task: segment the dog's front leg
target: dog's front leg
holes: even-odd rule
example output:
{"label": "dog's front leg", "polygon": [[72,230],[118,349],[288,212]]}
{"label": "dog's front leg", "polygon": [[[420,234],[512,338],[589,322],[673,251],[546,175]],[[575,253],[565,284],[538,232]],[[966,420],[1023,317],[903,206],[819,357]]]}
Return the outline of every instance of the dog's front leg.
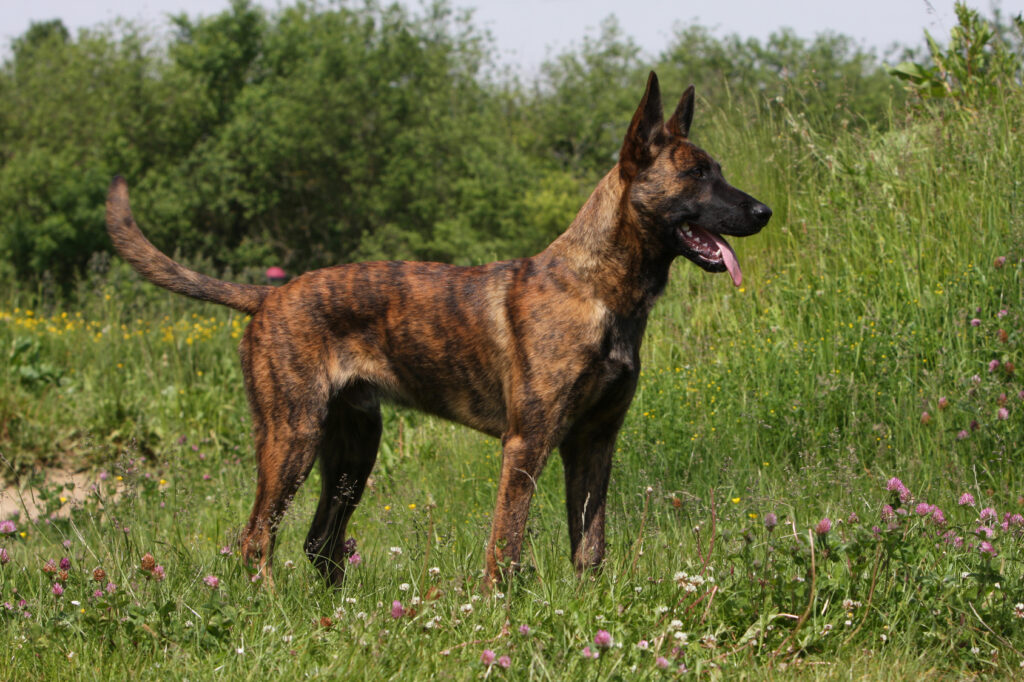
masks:
{"label": "dog's front leg", "polygon": [[486,590],[511,575],[518,567],[530,503],[536,487],[536,482],[550,452],[550,447],[540,439],[533,439],[519,435],[506,434],[503,438],[503,453],[497,500],[487,549],[486,570],[484,589]]}
{"label": "dog's front leg", "polygon": [[619,416],[610,419],[604,414],[601,419],[594,419],[574,428],[558,448],[563,460],[566,491],[566,503],[572,562],[578,574],[599,566],[603,559],[605,548],[605,515],[606,499],[616,438],[623,417]]}

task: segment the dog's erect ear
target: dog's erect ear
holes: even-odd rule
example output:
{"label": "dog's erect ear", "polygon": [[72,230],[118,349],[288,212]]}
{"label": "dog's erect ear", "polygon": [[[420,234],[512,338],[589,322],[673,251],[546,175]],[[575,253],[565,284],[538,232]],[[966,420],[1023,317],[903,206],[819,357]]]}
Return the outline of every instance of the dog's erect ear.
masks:
{"label": "dog's erect ear", "polygon": [[675,111],[665,126],[673,136],[688,138],[694,112],[694,86],[690,85],[684,92],[679,102]]}
{"label": "dog's erect ear", "polygon": [[630,179],[644,166],[648,164],[653,157],[651,148],[662,135],[663,123],[663,116],[659,85],[656,74],[651,70],[645,92],[633,117],[619,154],[620,171],[625,178]]}

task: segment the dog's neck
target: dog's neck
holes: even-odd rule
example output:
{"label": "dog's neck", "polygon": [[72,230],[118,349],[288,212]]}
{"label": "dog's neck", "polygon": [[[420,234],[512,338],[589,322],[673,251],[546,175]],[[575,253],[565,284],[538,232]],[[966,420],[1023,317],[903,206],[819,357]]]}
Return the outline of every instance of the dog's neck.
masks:
{"label": "dog's neck", "polygon": [[629,185],[621,177],[619,167],[615,166],[599,183],[568,228],[536,259],[563,262],[584,282],[592,286],[595,294],[617,313],[628,316],[647,315],[666,284],[672,256],[654,255],[658,250],[645,243],[639,216],[630,205],[626,195]]}

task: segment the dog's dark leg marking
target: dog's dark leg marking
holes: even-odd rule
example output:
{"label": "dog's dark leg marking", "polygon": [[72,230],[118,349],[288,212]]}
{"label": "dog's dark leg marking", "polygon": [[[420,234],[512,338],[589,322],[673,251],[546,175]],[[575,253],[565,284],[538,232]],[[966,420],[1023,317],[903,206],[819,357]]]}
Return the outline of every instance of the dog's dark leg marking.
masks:
{"label": "dog's dark leg marking", "polygon": [[382,431],[382,420],[379,406],[367,390],[357,388],[344,392],[330,402],[325,428],[325,438],[321,446],[319,458],[322,483],[319,503],[305,542],[306,554],[329,583],[340,584],[343,580],[347,558],[344,546],[346,526],[360,499],[375,462]]}

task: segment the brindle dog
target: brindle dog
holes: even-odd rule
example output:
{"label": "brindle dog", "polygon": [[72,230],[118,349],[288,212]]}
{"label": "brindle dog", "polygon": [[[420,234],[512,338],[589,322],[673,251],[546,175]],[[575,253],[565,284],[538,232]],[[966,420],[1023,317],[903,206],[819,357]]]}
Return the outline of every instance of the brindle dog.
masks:
{"label": "brindle dog", "polygon": [[188,270],[161,253],[142,235],[131,214],[125,180],[114,178],[107,201],[107,227],[117,251],[148,281],[178,293],[228,306],[253,316],[239,347],[259,463],[255,504],[240,543],[244,558],[269,581],[275,533],[288,504],[318,459],[323,487],[305,546],[307,555],[327,579],[340,584],[346,563],[345,532],[375,461],[382,430],[381,401],[414,407],[501,438],[503,451],[497,499],[486,554],[486,583],[498,581],[519,562],[528,510],[537,480],[552,449],[558,448],[563,459],[571,557],[577,572],[599,565],[603,557],[606,496],[616,437],[632,399],[640,370],[639,352],[649,312],[666,285],[671,263],[681,254],[711,273],[728,270],[737,286],[741,276],[735,255],[721,235],[745,236],[758,232],[772,216],[769,207],[725,182],[719,164],[687,139],[694,110],[694,87],[687,88],[668,122],[664,122],[657,78],[653,72],[623,141],[617,165],[603,178],[566,231],[537,256],[470,267],[420,262],[377,262],[342,265],[305,273],[280,288],[223,282]]}

